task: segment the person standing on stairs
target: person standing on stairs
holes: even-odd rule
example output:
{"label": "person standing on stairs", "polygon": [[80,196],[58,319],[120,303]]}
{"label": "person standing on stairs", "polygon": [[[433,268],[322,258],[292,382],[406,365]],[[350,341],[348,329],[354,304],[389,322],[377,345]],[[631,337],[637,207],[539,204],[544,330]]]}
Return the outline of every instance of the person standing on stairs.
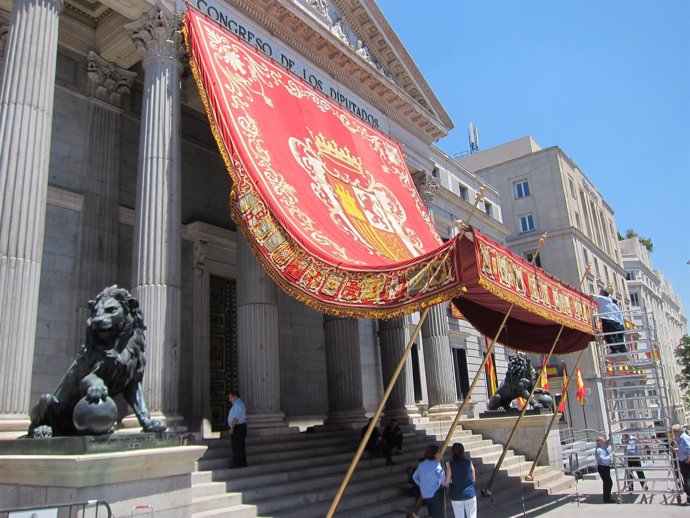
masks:
{"label": "person standing on stairs", "polygon": [[245,443],[247,431],[246,414],[246,408],[244,402],[240,399],[238,391],[233,390],[228,393],[228,400],[232,405],[227,418],[228,425],[230,430],[233,459],[231,469],[242,468],[247,466]]}
{"label": "person standing on stairs", "polygon": [[465,454],[464,446],[460,443],[454,443],[451,449],[452,457],[452,461],[446,464],[446,480],[445,484],[450,487],[450,497],[455,518],[477,518],[477,502],[474,484],[476,477],[474,466],[469,459],[465,458]]}
{"label": "person standing on stairs", "polygon": [[430,445],[426,450],[424,454],[424,461],[420,463],[413,475],[414,482],[419,486],[421,495],[428,510],[429,518],[444,518],[445,512],[445,490],[444,486],[446,478],[445,472],[441,464],[441,459],[438,446],[434,445]]}

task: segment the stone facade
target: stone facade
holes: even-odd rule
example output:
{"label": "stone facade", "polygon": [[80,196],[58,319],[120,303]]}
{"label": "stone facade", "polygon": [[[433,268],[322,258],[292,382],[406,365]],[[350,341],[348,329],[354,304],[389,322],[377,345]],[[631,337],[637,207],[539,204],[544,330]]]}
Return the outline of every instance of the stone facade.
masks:
{"label": "stone facade", "polygon": [[[0,432],[12,436],[26,431],[29,409],[42,393],[53,391],[82,341],[86,301],[105,285],[116,283],[133,290],[140,299],[148,327],[149,361],[144,381],[145,396],[153,412],[172,424],[210,437],[222,429],[225,410],[224,393],[239,386],[249,406],[250,420],[263,426],[283,426],[298,418],[342,420],[343,412],[356,421],[374,409],[382,394],[387,370],[394,363],[418,317],[414,314],[394,324],[367,320],[336,324],[281,292],[261,272],[255,259],[247,254],[226,208],[231,182],[215,144],[179,40],[179,13],[163,4],[157,10],[144,0],[91,2],[45,2],[0,0],[1,121],[3,156],[19,157],[19,162],[0,161],[3,200],[0,209],[0,303],[10,317],[0,320],[0,352],[3,356]],[[452,237],[455,218],[465,220],[481,187],[495,212],[478,211],[472,223],[499,242],[509,233],[502,221],[498,192],[432,144],[451,130],[453,124],[373,1],[348,2],[198,1],[195,5],[239,33],[238,26],[262,35],[272,51],[288,53],[316,78],[334,86],[344,105],[364,107],[371,122],[403,144],[410,172],[438,185],[429,205],[441,237]],[[404,391],[395,410],[411,415],[429,407],[453,406],[458,398],[456,381],[474,376],[485,346],[483,337],[444,305],[417,340]],[[31,68],[27,85],[11,74],[34,41],[16,36],[34,30],[31,16],[45,16],[35,41],[44,69]],[[229,292],[236,321],[221,320],[210,310],[215,300],[213,278],[234,282]],[[42,97],[26,100],[26,106],[40,106],[41,118],[30,118],[14,100],[17,92],[34,91]],[[354,350],[340,356],[337,325],[346,325]],[[34,142],[17,129],[30,120],[37,123]],[[11,195],[15,185],[25,181],[26,198]],[[504,350],[495,350],[499,375],[504,371]],[[353,383],[362,394],[353,400],[344,397]],[[351,368],[355,378],[337,381],[338,372]],[[483,405],[485,390],[480,383],[474,402]],[[123,426],[137,425],[122,407]],[[217,348],[218,328],[226,341]],[[21,215],[21,229],[13,226]],[[94,216],[104,225],[93,226]],[[40,82],[42,90],[28,88]]]}

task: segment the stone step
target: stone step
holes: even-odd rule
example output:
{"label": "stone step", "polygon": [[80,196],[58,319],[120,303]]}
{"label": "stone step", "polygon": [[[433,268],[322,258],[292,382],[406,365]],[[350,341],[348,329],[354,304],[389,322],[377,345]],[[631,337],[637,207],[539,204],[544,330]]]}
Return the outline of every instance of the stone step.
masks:
{"label": "stone step", "polygon": [[192,487],[192,496],[193,498],[209,496],[221,494],[225,494],[227,490],[226,484],[222,482],[211,482],[199,483],[193,482]]}
{"label": "stone step", "polygon": [[242,504],[242,495],[239,493],[227,493],[223,493],[218,495],[212,495],[196,497],[192,497],[192,514],[216,509],[232,507]]}
{"label": "stone step", "polygon": [[221,517],[225,518],[229,517],[234,518],[257,518],[257,511],[255,506],[241,504],[238,505],[199,512],[194,512],[191,516],[191,518],[212,518]]}

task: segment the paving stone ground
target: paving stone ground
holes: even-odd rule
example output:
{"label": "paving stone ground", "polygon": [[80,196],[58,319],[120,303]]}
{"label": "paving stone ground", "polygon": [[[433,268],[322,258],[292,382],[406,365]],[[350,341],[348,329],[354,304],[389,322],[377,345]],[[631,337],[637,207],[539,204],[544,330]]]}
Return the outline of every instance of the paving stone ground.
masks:
{"label": "paving stone ground", "polygon": [[[554,518],[569,518],[577,516],[584,518],[615,518],[619,517],[634,518],[690,518],[690,506],[677,505],[674,499],[673,504],[665,504],[661,495],[654,495],[651,503],[644,503],[641,495],[626,495],[621,504],[603,504],[602,499],[602,483],[596,474],[592,474],[579,481],[576,487],[565,492],[525,501],[515,500],[508,502],[493,502],[492,505],[481,508],[477,518],[516,518],[520,517],[529,518],[543,517]],[[614,481],[614,499],[616,489]]]}

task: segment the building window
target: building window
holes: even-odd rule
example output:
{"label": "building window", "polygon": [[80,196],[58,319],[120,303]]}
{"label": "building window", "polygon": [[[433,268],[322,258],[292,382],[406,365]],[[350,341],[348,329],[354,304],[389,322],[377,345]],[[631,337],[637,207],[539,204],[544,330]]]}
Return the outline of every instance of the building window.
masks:
{"label": "building window", "polygon": [[580,216],[578,212],[576,212],[574,213],[575,217],[576,227],[580,230],[582,230],[581,221]]}
{"label": "building window", "polygon": [[[524,257],[527,262],[531,263],[534,257],[535,253],[535,251],[524,252]],[[536,259],[534,263],[537,267],[541,268],[542,266],[541,259],[541,255],[537,255]]]}
{"label": "building window", "polygon": [[638,293],[630,293],[630,301],[632,306],[640,307],[639,306],[639,297]]}
{"label": "building window", "polygon": [[569,187],[571,195],[574,198],[576,198],[574,183],[572,178],[570,177],[568,177]]}
{"label": "building window", "polygon": [[516,198],[522,198],[530,196],[529,184],[527,180],[523,180],[525,181],[515,182],[515,188]]}
{"label": "building window", "polygon": [[492,216],[493,210],[492,204],[487,201],[485,201],[485,211],[487,215]]}
{"label": "building window", "polygon": [[458,184],[458,188],[460,197],[467,202],[468,198],[468,191],[467,187],[462,184]]}
{"label": "building window", "polygon": [[520,232],[523,233],[531,231],[535,229],[533,214],[528,214],[519,217],[520,227]]}

